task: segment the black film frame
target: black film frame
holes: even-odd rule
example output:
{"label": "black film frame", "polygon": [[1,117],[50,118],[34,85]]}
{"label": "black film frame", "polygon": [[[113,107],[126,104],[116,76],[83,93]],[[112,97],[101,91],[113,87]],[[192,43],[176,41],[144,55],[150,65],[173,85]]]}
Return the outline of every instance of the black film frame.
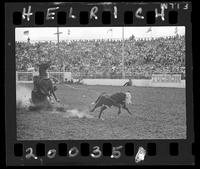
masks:
{"label": "black film frame", "polygon": [[[190,165],[194,164],[194,156],[192,153],[192,143],[194,142],[193,109],[193,76],[192,67],[193,63],[192,58],[192,36],[191,13],[191,3],[188,1],[188,10],[167,10],[166,14],[170,15],[168,12],[172,11],[178,14],[177,22],[169,24],[169,20],[166,16],[166,20],[156,19],[155,22],[148,21],[148,19],[127,21],[131,23],[125,23],[124,16],[126,11],[136,11],[139,7],[143,7],[143,13],[152,16],[152,12],[156,8],[160,9],[160,3],[145,3],[141,4],[128,2],[130,3],[115,3],[118,9],[119,14],[117,19],[113,19],[113,15],[111,15],[111,23],[100,16],[104,15],[110,15],[102,12],[105,11],[109,12],[112,8],[114,4],[105,4],[99,3],[95,4],[87,3],[67,3],[59,5],[56,5],[52,3],[5,3],[5,56],[6,66],[5,64],[6,76],[5,94],[6,108],[5,116],[6,118],[6,157],[7,165],[41,165],[41,160],[25,159],[25,148],[32,146],[35,152],[38,143],[45,143],[45,152],[53,147],[58,150],[60,143],[66,143],[68,147],[74,147],[75,146],[80,149],[82,143],[89,143],[90,148],[96,145],[102,147],[107,146],[107,150],[109,150],[111,144],[104,144],[107,143],[112,143],[112,146],[116,146],[121,145],[125,148],[126,143],[134,143],[134,155],[126,156],[123,148],[122,155],[119,159],[111,159],[108,151],[108,156],[102,156],[98,159],[94,159],[89,156],[83,156],[79,155],[74,158],[70,158],[66,156],[62,156],[57,155],[54,159],[47,158],[46,155],[41,156],[43,165],[156,165],[162,165],[169,164],[173,165],[182,164]],[[15,53],[15,27],[54,27],[58,26],[77,27],[81,27],[88,26],[86,27],[117,26],[170,26],[186,26],[186,32],[186,101],[187,129],[187,139],[174,140],[105,140],[86,140],[78,140],[74,141],[70,140],[63,141],[16,141],[16,118],[15,114],[16,110],[16,94]],[[63,25],[59,25],[57,22],[57,18],[52,21],[39,20],[37,24],[35,22],[35,15],[31,16],[33,18],[28,22],[25,20],[20,19],[22,11],[25,6],[26,10],[30,4],[32,7],[32,12],[45,12],[49,8],[57,6],[61,6],[59,11],[65,11],[69,12],[69,8],[72,7],[77,8],[75,12],[78,16],[78,20],[72,20],[67,18],[67,22]],[[143,146],[147,151],[150,143],[150,147],[154,147],[154,142],[156,145],[156,155],[146,155],[145,160],[140,164],[136,164],[134,161],[135,154],[139,146]],[[92,6],[97,6],[100,14],[98,20],[90,20],[80,16],[79,13],[84,11],[81,16],[87,16]],[[16,144],[18,145],[22,144],[22,147],[16,150],[22,150],[22,155],[19,151],[19,157],[15,156],[14,149]],[[178,154],[171,156],[169,152],[170,146],[174,149],[178,148]],[[38,13],[38,15],[42,15],[42,13]],[[39,146],[43,147],[43,145],[39,144]],[[134,12],[133,13],[133,19],[134,17]],[[16,19],[13,20],[14,16]]]}

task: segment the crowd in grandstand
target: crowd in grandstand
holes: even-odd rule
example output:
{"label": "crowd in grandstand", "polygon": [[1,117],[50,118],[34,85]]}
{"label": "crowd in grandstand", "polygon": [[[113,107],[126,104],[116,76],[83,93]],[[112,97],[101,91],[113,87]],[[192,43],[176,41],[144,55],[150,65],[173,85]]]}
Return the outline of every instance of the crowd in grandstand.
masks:
{"label": "crowd in grandstand", "polygon": [[[87,40],[61,41],[58,48],[58,43],[49,41],[32,43],[26,42],[16,42],[16,71],[27,71],[29,67],[34,67],[43,61],[47,60],[51,60],[53,64],[50,71],[68,71],[72,72],[73,76],[77,76],[95,78],[107,77],[118,78],[122,76],[122,70],[124,69],[126,77],[143,78],[150,78],[153,73],[175,73],[182,74],[183,78],[185,75],[185,36],[179,36],[151,39],[136,39],[132,36],[124,41],[124,52],[122,51],[123,41],[121,40]],[[124,57],[124,68],[122,64],[122,53]]]}

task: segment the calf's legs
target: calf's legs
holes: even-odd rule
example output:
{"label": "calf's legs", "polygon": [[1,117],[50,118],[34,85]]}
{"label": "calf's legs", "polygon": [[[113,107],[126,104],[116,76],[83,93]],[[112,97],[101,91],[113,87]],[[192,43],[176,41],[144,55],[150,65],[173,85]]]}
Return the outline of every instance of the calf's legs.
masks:
{"label": "calf's legs", "polygon": [[119,108],[118,113],[118,115],[121,114],[121,105],[118,105],[120,106],[116,106]]}
{"label": "calf's legs", "polygon": [[102,106],[99,114],[99,120],[101,117],[101,115],[103,112],[107,107],[106,106]]}
{"label": "calf's legs", "polygon": [[131,116],[132,114],[126,106],[125,103],[122,108],[126,110]]}
{"label": "calf's legs", "polygon": [[94,105],[96,106],[94,108],[89,111],[92,112],[99,106]]}

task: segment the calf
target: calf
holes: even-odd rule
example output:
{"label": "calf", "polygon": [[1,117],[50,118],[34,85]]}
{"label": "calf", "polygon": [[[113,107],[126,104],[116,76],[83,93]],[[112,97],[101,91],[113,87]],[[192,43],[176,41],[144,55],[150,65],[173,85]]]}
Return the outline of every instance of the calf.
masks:
{"label": "calf", "polygon": [[129,114],[132,114],[126,106],[126,104],[130,104],[132,103],[131,100],[131,95],[129,91],[125,93],[121,92],[116,93],[111,95],[107,95],[105,92],[101,94],[93,104],[95,104],[94,108],[89,112],[93,112],[96,108],[101,107],[100,114],[99,112],[99,117],[100,119],[103,112],[106,108],[109,108],[113,106],[118,108],[119,109],[118,112],[118,116],[121,112],[121,108],[125,109]]}

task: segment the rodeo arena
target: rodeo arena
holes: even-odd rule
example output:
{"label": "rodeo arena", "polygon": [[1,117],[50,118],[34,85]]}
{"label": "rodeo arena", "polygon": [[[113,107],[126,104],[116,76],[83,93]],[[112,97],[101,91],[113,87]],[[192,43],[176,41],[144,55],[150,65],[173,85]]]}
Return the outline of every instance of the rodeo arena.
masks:
{"label": "rodeo arena", "polygon": [[[62,40],[61,36],[65,36],[63,31],[55,26],[53,35],[57,40],[32,40],[31,30],[23,29],[23,35],[26,40],[22,41],[16,39],[15,47],[16,67],[16,104],[17,140],[92,140],[115,139],[186,139],[186,119],[185,68],[185,34],[179,34],[177,27],[173,27],[176,33],[168,36],[153,37],[154,27],[145,27],[147,36],[137,38],[137,32],[125,37],[125,29],[122,27],[121,38],[116,38],[112,36],[108,38],[96,39],[82,39],[70,38]],[[67,38],[73,35],[73,29],[65,28],[68,32]],[[104,28],[108,34],[114,33],[115,29]]]}

